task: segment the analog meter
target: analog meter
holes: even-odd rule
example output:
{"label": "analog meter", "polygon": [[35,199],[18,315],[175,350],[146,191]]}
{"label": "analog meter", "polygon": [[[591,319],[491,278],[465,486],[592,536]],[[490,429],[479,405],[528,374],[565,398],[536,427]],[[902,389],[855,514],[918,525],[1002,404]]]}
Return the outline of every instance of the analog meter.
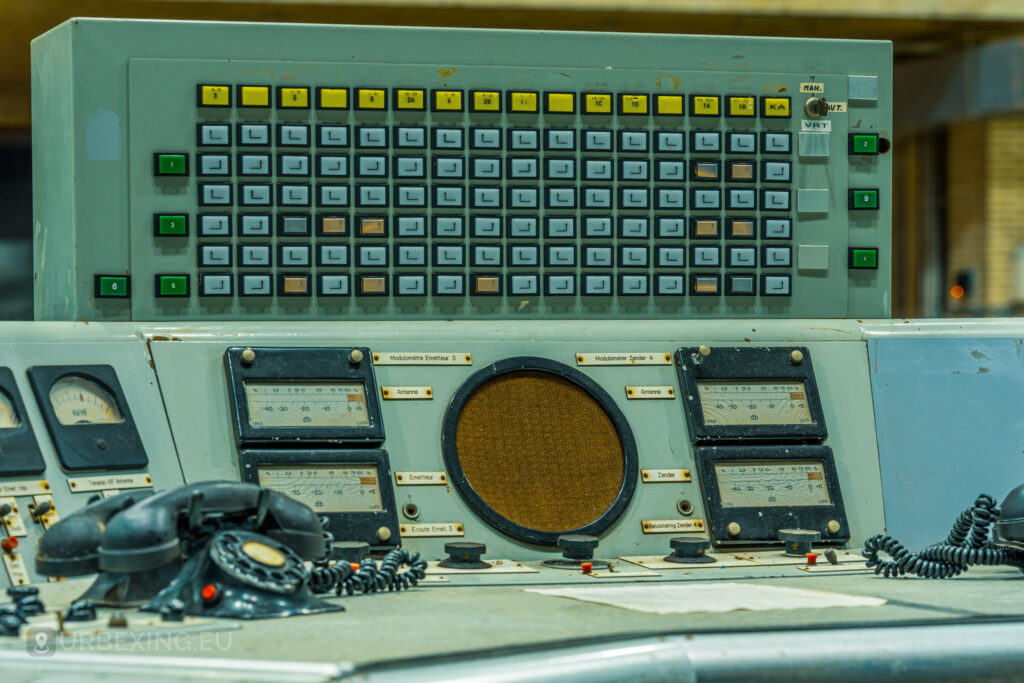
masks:
{"label": "analog meter", "polygon": [[106,424],[114,424],[124,422],[113,396],[98,383],[85,377],[73,375],[67,375],[54,382],[49,393],[49,400],[54,414],[61,425]]}
{"label": "analog meter", "polygon": [[114,369],[107,365],[85,365],[81,366],[35,366],[28,369],[29,378],[62,466],[69,471],[77,471],[142,468],[149,463],[128,405]]}
{"label": "analog meter", "polygon": [[25,409],[12,372],[7,368],[0,368],[0,476],[28,474],[38,474],[44,471],[45,465],[33,431],[26,414]]}
{"label": "analog meter", "polygon": [[682,348],[677,351],[677,361],[686,417],[694,443],[756,442],[819,442],[827,437],[827,433],[809,350],[803,347],[728,347],[703,345],[699,347]]}

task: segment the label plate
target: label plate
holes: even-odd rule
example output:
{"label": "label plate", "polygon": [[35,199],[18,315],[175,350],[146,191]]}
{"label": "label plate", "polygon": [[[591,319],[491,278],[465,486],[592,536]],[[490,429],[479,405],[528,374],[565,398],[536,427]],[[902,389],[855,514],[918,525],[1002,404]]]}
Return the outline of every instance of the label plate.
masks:
{"label": "label plate", "polygon": [[25,585],[29,585],[31,581],[28,571],[21,554],[15,553],[2,553],[3,560],[10,582],[11,586]]}
{"label": "label plate", "polygon": [[0,496],[6,497],[19,496],[29,496],[50,493],[50,488],[47,480],[35,480],[33,481],[11,482],[6,482],[0,483]]}
{"label": "label plate", "polygon": [[67,478],[68,486],[72,492],[90,492],[116,488],[121,489],[148,488],[153,486],[151,476],[147,473],[127,475],[114,475],[87,477]]}
{"label": "label plate", "polygon": [[831,131],[831,121],[827,120],[802,120],[801,130],[805,132],[827,132]]}
{"label": "label plate", "polygon": [[675,391],[673,386],[626,386],[626,393],[627,399],[632,400],[664,399],[670,400],[675,398]]}
{"label": "label plate", "polygon": [[464,536],[464,527],[462,523],[404,523],[399,525],[399,531],[401,536],[407,538],[440,537],[460,537]]}
{"label": "label plate", "polygon": [[643,365],[672,365],[672,353],[656,352],[600,352],[598,353],[576,353],[576,361],[578,366],[620,366]]}
{"label": "label plate", "polygon": [[705,531],[705,524],[703,519],[695,519],[652,520],[642,520],[642,528],[644,534],[664,533],[701,533]]}
{"label": "label plate", "polygon": [[372,357],[374,365],[439,366],[445,366],[472,365],[471,354],[462,352],[373,352]]}
{"label": "label plate", "polygon": [[670,469],[642,469],[642,483],[673,482],[692,482],[690,469],[682,469],[672,468]]}
{"label": "label plate", "polygon": [[381,388],[381,395],[384,400],[432,400],[433,395],[431,386],[385,386]]}
{"label": "label plate", "polygon": [[825,90],[824,87],[824,83],[820,82],[805,82],[800,84],[800,93],[806,93],[823,94]]}
{"label": "label plate", "polygon": [[448,485],[447,474],[443,471],[403,471],[401,472],[395,472],[396,485],[401,486],[434,485]]}

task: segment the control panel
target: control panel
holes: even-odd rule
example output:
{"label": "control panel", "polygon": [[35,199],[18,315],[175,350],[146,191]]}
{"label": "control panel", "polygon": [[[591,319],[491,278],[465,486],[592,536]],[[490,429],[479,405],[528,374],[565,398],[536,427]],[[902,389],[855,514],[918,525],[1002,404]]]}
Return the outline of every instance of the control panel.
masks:
{"label": "control panel", "polygon": [[[183,483],[250,482],[311,507],[339,548],[361,543],[375,554],[403,548],[434,561],[446,557],[446,544],[482,544],[491,559],[579,563],[580,556],[606,561],[624,557],[663,558],[686,539],[710,545],[709,553],[780,549],[779,529],[796,528],[819,533],[823,544],[842,548],[882,528],[881,486],[865,342],[843,331],[808,328],[799,345],[776,341],[780,323],[753,339],[749,324],[637,322],[626,335],[615,321],[594,321],[584,342],[572,321],[537,321],[498,338],[471,322],[411,322],[388,330],[373,322],[308,323],[300,334],[274,323],[225,337],[221,326],[174,329],[121,324],[14,324],[0,355],[4,408],[0,430],[0,503],[7,503],[5,559],[11,583],[40,581],[31,563],[44,529],[93,499],[128,492],[161,494]],[[47,334],[60,335],[60,345],[39,343]]]}
{"label": "control panel", "polygon": [[37,319],[152,320],[683,318],[860,318],[889,316],[891,45],[881,42],[318,26],[73,20],[33,42]]}

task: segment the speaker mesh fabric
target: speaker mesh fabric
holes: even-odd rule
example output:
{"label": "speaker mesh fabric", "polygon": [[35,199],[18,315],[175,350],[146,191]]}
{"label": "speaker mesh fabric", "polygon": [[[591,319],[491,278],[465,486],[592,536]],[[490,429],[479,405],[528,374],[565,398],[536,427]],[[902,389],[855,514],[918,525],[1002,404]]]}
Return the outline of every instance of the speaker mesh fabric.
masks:
{"label": "speaker mesh fabric", "polygon": [[625,476],[623,445],[611,419],[595,398],[579,386],[552,373],[525,370],[501,374],[485,382],[470,395],[458,417],[456,439],[459,462],[470,485],[487,505],[501,516],[524,527],[549,532],[576,530],[599,519],[616,501]]}

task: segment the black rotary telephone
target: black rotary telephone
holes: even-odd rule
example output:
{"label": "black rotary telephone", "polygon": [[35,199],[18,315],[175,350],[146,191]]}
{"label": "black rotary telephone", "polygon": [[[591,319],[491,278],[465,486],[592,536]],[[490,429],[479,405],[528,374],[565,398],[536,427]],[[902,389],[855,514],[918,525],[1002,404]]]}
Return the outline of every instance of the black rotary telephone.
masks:
{"label": "black rotary telephone", "polygon": [[183,486],[161,493],[133,491],[94,501],[54,525],[41,539],[36,559],[37,572],[46,576],[65,577],[100,574],[82,597],[103,606],[138,606],[143,611],[252,619],[343,610],[342,606],[318,599],[313,593],[369,592],[409,588],[424,576],[426,563],[402,549],[391,550],[379,567],[369,558],[354,567],[345,562],[331,564],[327,552],[333,541],[311,508],[278,492],[249,483],[207,482]]}

